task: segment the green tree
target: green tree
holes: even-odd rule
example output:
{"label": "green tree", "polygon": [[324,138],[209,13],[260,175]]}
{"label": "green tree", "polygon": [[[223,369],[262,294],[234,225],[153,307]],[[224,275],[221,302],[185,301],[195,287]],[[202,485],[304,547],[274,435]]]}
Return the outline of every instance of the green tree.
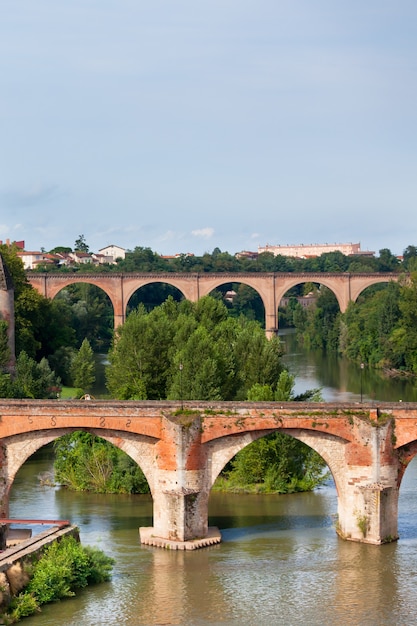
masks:
{"label": "green tree", "polygon": [[67,318],[66,327],[70,328],[75,341],[68,341],[66,345],[81,345],[84,338],[88,339],[95,352],[107,351],[110,347],[113,330],[113,310],[109,297],[98,287],[85,283],[70,285],[61,291],[53,301],[58,309],[57,313]]}
{"label": "green tree", "polygon": [[28,356],[26,352],[22,351],[19,355],[16,361],[15,374],[8,385],[5,380],[7,393],[6,397],[27,398],[41,399],[42,398],[56,398],[60,387],[60,381],[50,367],[46,358],[43,358],[38,364],[35,360]]}
{"label": "green tree", "polygon": [[87,432],[75,432],[57,439],[54,443],[55,458],[54,467],[55,478],[58,483],[74,491],[89,491],[97,493],[149,493],[149,486],[143,473],[137,464],[121,450],[108,442]]}
{"label": "green tree", "polygon": [[410,245],[403,251],[403,264],[405,270],[413,272],[417,270],[417,246]]}
{"label": "green tree", "polygon": [[411,281],[402,285],[400,292],[401,296],[398,303],[401,316],[396,328],[393,332],[391,342],[397,352],[399,351],[402,355],[404,369],[417,374],[417,272],[411,275]]}
{"label": "green tree", "polygon": [[84,235],[82,234],[80,235],[79,235],[74,244],[74,250],[79,252],[88,253],[89,251],[89,247],[87,243],[86,244],[86,239]]}
{"label": "green tree", "polygon": [[84,339],[79,350],[74,356],[71,363],[71,374],[74,386],[81,389],[85,392],[91,389],[92,386],[95,381],[95,365],[94,354],[88,339]]}
{"label": "green tree", "polygon": [[123,398],[174,399],[244,399],[249,388],[257,382],[270,385],[275,389],[279,375],[282,370],[281,361],[282,350],[278,337],[268,341],[260,325],[241,317],[237,319],[229,317],[226,305],[215,298],[206,297],[195,303],[187,301],[175,302],[171,299],[148,313],[142,305],[126,319],[126,323],[117,330],[114,343],[109,355],[110,364],[106,371],[108,388],[113,397]]}
{"label": "green tree", "polygon": [[[219,482],[223,489],[235,491],[246,491],[288,493],[311,490],[323,483],[328,477],[328,473],[324,471],[326,466],[322,458],[313,450],[303,443],[292,437],[283,433],[276,432],[256,440],[238,453],[226,467]],[[273,397],[279,401],[288,401],[294,399],[293,390],[295,379],[284,369],[280,375],[275,395],[270,386],[255,384],[248,392],[248,399],[252,401],[271,401]],[[311,397],[317,394],[317,389],[305,394]]]}
{"label": "green tree", "polygon": [[0,319],[0,371],[8,365],[10,358],[10,349],[8,341],[8,323],[6,320]]}

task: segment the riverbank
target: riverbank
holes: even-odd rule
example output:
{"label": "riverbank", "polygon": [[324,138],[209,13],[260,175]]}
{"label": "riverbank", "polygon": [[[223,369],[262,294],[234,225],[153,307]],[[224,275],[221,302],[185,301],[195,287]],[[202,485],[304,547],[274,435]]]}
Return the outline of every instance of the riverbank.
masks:
{"label": "riverbank", "polygon": [[34,560],[40,556],[48,546],[64,537],[69,536],[73,537],[79,542],[79,532],[78,527],[68,524],[64,527],[60,526],[53,526],[36,535],[7,548],[0,553],[0,614],[5,612],[11,601],[29,583]]}

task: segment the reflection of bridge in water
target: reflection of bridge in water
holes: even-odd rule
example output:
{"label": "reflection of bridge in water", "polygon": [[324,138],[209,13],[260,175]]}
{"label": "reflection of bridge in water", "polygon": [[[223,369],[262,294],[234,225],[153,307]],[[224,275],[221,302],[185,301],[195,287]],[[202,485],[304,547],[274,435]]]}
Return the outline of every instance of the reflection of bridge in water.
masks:
{"label": "reflection of bridge in water", "polygon": [[114,324],[116,328],[125,322],[127,303],[136,290],[147,285],[158,283],[166,283],[178,289],[187,300],[196,301],[222,285],[232,283],[241,283],[253,288],[259,295],[265,308],[265,326],[268,336],[278,331],[278,306],[284,295],[294,286],[304,283],[318,283],[327,287],[335,294],[341,311],[344,312],[351,301],[355,301],[361,292],[371,285],[399,280],[399,274],[387,273],[364,273],[360,274],[338,273],[209,273],[202,274],[192,273],[127,273],[123,274],[105,273],[91,273],[27,273],[28,281],[45,297],[54,298],[60,290],[71,284],[86,283],[100,287],[108,296],[114,309]]}
{"label": "reflection of bridge in water", "polygon": [[369,405],[364,404],[205,402],[111,401],[5,400],[0,401],[1,517],[8,518],[8,495],[17,471],[36,450],[64,434],[78,430],[84,430],[106,439],[126,452],[142,469],[150,486],[154,506],[152,531],[147,530],[142,538],[159,538],[159,545],[186,548],[195,547],[194,540],[199,539],[202,546],[213,542],[208,523],[208,497],[215,479],[227,463],[237,452],[256,439],[275,431],[286,433],[302,441],[318,452],[329,466],[336,485],[338,497],[338,517],[337,530],[343,538],[377,544],[398,538],[397,517],[399,487],[405,468],[417,451],[417,405],[404,403]]}

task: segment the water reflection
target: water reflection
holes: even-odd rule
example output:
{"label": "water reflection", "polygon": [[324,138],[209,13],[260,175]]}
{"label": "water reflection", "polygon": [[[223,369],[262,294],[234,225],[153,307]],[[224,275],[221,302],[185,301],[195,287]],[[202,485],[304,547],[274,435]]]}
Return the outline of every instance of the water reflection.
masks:
{"label": "water reflection", "polygon": [[325,401],[332,402],[360,402],[362,396],[363,402],[382,401],[392,401],[417,402],[417,387],[412,380],[406,379],[390,378],[373,369],[366,367],[361,371],[360,365],[339,357],[333,354],[325,354],[321,351],[313,350],[305,350],[298,344],[294,332],[283,331],[279,336],[285,345],[286,353],[284,360],[290,371],[296,377],[295,394],[302,393],[309,389],[320,387]]}
{"label": "water reflection", "polygon": [[25,619],[25,626],[94,626],[98,624],[131,626],[169,624],[204,626],[221,624],[225,626],[282,624],[293,626],[301,624],[343,626],[361,626],[415,623],[417,611],[417,458],[410,464],[404,477],[400,495],[399,543],[383,546],[371,546],[341,541],[335,533],[336,494],[332,483],[312,494],[294,494],[287,496],[247,496],[212,494],[210,500],[210,525],[220,525],[224,540],[222,544],[194,552],[175,552],[140,546],[137,526],[151,524],[152,504],[149,496],[94,496],[41,487],[36,478],[37,474],[49,468],[48,461],[36,459],[36,455],[19,471],[11,496],[11,512],[13,516],[31,517],[40,505],[53,518],[64,517],[79,525],[83,543],[100,547],[117,560],[112,581],[83,591],[75,598],[44,608],[41,615]]}

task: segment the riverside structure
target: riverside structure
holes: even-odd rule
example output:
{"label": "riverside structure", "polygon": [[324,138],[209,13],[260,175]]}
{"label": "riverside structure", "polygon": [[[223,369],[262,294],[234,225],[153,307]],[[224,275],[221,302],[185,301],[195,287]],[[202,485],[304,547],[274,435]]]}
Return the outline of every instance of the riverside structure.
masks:
{"label": "riverside structure", "polygon": [[141,467],[148,481],[153,500],[153,528],[140,529],[142,543],[177,549],[193,549],[221,541],[220,532],[208,527],[208,498],[215,479],[233,456],[253,441],[275,431],[286,433],[307,444],[322,456],[333,475],[338,495],[338,518],[336,530],[343,539],[380,545],[398,539],[398,497],[404,470],[417,452],[417,403],[396,403],[372,404],[228,402],[108,401],[12,400],[0,398],[0,517],[9,518],[8,503],[9,493],[18,470],[35,451],[59,437],[74,431],[85,430],[109,441],[124,451]]}
{"label": "riverside structure", "polygon": [[108,295],[113,307],[115,328],[124,323],[128,301],[135,291],[146,285],[160,283],[166,283],[178,289],[186,299],[195,302],[220,286],[229,283],[241,283],[249,286],[255,290],[261,298],[265,309],[265,333],[269,338],[278,332],[278,308],[282,298],[294,286],[305,283],[318,283],[330,289],[336,296],[341,312],[345,312],[350,301],[355,302],[362,291],[372,285],[399,280],[400,275],[392,273],[310,273],[194,273],[105,273],[28,273],[27,277],[32,286],[45,297],[53,299],[60,291],[69,285],[77,283],[87,283],[99,287]]}

